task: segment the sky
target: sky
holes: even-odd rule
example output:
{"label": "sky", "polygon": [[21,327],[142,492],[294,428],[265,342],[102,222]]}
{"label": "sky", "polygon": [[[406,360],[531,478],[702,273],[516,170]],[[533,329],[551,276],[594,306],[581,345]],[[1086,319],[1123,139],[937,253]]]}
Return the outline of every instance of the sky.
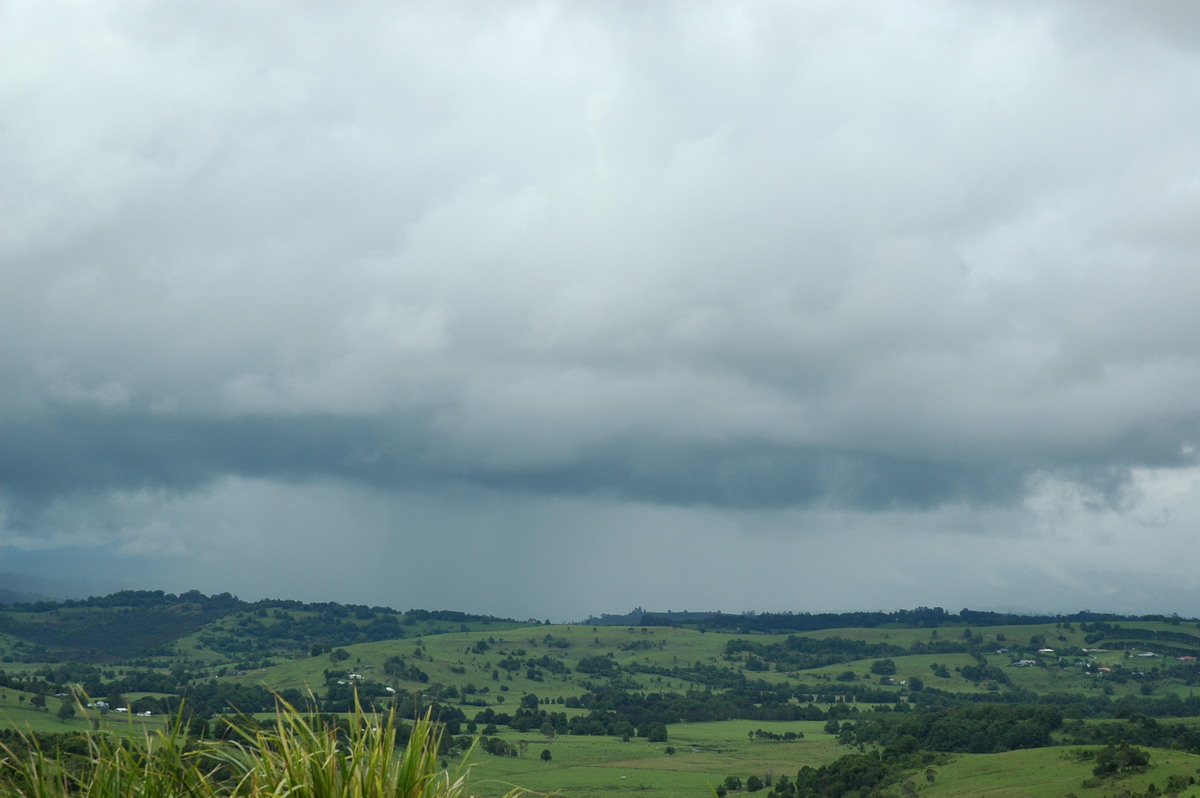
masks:
{"label": "sky", "polygon": [[641,2],[204,2],[0,0],[0,572],[97,585],[464,611],[562,621],[633,609],[805,612],[914,607],[1200,614],[1200,312],[1200,6],[1190,2],[792,0]]}

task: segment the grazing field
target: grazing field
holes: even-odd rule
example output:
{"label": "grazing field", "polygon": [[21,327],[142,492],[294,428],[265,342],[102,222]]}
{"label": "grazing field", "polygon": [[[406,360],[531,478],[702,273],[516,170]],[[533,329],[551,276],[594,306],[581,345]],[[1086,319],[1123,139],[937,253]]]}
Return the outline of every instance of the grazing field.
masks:
{"label": "grazing field", "polygon": [[[747,777],[754,774],[774,782],[781,774],[793,779],[801,766],[820,767],[847,753],[832,736],[822,733],[817,723],[770,724],[767,730],[805,729],[805,739],[798,743],[747,743],[745,732],[760,726],[742,721],[671,725],[670,735],[677,754],[666,756],[664,746],[588,738],[530,739],[527,755],[513,759],[473,755],[472,790],[486,796],[500,796],[517,784],[534,791],[589,798],[627,794],[658,798],[707,795],[728,776]],[[925,798],[956,798],[964,796],[1004,796],[1008,798],[1062,798],[1072,793],[1081,798],[1119,795],[1122,791],[1143,793],[1152,785],[1164,793],[1173,776],[1183,783],[1194,777],[1200,780],[1200,755],[1150,748],[1151,764],[1148,770],[1108,779],[1095,779],[1090,761],[1082,761],[1074,752],[1099,749],[1095,746],[1045,748],[984,755],[955,754],[933,767],[932,782],[921,767],[910,771],[888,794],[905,795],[905,782]],[[1192,784],[1178,795],[1200,795],[1200,787]],[[552,759],[546,763],[537,757],[544,748],[552,751]],[[505,735],[516,744],[517,737]]]}
{"label": "grazing field", "polygon": [[[1159,749],[1147,749],[1151,755],[1151,767],[1146,771],[1127,775],[1114,779],[1094,779],[1091,762],[1082,762],[1066,748],[1047,748],[987,755],[959,755],[937,768],[934,783],[929,784],[922,774],[914,774],[913,781],[924,798],[967,798],[973,796],[991,796],[1009,798],[1059,798],[1073,794],[1081,798],[1119,795],[1123,793],[1145,793],[1152,783],[1157,791],[1165,794],[1172,777],[1186,781],[1200,774],[1200,756]],[[1178,794],[1186,796],[1200,795],[1200,788],[1191,783]]]}
{"label": "grazing field", "polygon": [[[507,733],[500,736],[515,745],[523,738],[528,744],[527,753],[515,758],[494,757],[477,752],[472,755],[472,786],[485,795],[501,795],[514,784],[540,792],[559,792],[571,796],[611,796],[629,793],[654,798],[711,795],[711,790],[729,775],[745,779],[752,775],[773,779],[779,775],[793,776],[802,765],[818,766],[834,760],[846,753],[833,736],[823,732],[821,722],[723,721],[669,725],[669,743],[623,742],[611,738],[557,737],[553,740]],[[759,729],[782,734],[789,731],[805,734],[799,742],[751,742],[749,734]],[[549,762],[538,758],[544,749],[552,752]],[[668,745],[676,752],[668,755]]]}
{"label": "grazing field", "polygon": [[[76,705],[75,699],[68,699],[75,707],[75,712],[71,717],[59,718],[57,712],[62,700],[57,697],[49,699],[45,710],[35,708],[29,703],[30,695],[12,690],[0,690],[0,728],[9,728],[43,734],[53,734],[90,731],[99,723],[115,734],[140,734],[144,731],[163,728],[167,716],[161,715],[147,717],[129,713],[110,712],[105,714]],[[27,700],[21,701],[23,695]]]}

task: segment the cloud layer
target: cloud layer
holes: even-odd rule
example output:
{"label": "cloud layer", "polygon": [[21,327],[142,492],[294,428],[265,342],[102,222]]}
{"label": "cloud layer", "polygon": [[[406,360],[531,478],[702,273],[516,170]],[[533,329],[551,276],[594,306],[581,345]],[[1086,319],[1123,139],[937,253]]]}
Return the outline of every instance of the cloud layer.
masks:
{"label": "cloud layer", "polygon": [[[527,534],[553,535],[539,569],[556,569],[604,537],[668,558],[684,528],[701,528],[712,563],[751,562],[819,539],[852,550],[865,540],[987,557],[1015,538],[1095,547],[1088,525],[1146,530],[1145,515],[1167,518],[1163,552],[1191,528],[1200,416],[1200,273],[1194,267],[1200,209],[1199,15],[1184,2],[1120,9],[1069,2],[967,8],[958,4],[560,4],[367,6],[91,4],[84,8],[18,1],[0,9],[0,236],[0,505],[9,554],[117,545],[111,568],[205,579],[200,554],[228,524],[251,572],[296,524],[306,545],[329,536],[401,553],[421,548],[411,516],[441,542],[423,555],[442,562],[483,533],[505,544],[461,567],[518,566]],[[1076,564],[1049,580],[1029,602],[1083,600],[1089,580]],[[1087,567],[1137,605],[1127,549]],[[964,602],[1019,603],[1021,560],[993,591],[955,590]],[[604,572],[590,576],[595,602],[624,602],[629,580]],[[287,521],[277,502],[322,494],[328,509]],[[723,592],[749,609],[791,606],[789,595]],[[377,578],[372,603],[427,603]],[[896,604],[884,588],[833,605]],[[1199,612],[1194,579],[1177,573],[1173,583]]]}

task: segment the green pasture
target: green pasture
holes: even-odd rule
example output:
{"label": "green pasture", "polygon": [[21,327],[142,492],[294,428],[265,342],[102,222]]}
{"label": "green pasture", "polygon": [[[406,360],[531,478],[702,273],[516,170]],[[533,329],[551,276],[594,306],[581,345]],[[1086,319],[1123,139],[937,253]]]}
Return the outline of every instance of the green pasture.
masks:
{"label": "green pasture", "polygon": [[[870,643],[886,643],[908,649],[918,641],[928,642],[932,639],[956,639],[957,634],[962,629],[945,628],[936,630],[920,628],[914,629],[891,627],[876,627],[872,628],[842,628],[790,633],[802,637],[817,639],[839,638]],[[758,639],[768,640],[771,638],[763,637]]]}
{"label": "green pasture", "polygon": [[190,661],[198,661],[209,667],[215,667],[229,664],[235,660],[232,655],[211,650],[199,640],[201,636],[209,633],[208,628],[179,638],[173,645],[175,656],[184,658]]}
{"label": "green pasture", "polygon": [[[399,680],[383,672],[386,659],[398,655],[427,674],[431,683],[461,686],[470,683],[489,690],[472,696],[490,704],[514,703],[527,692],[551,699],[581,694],[581,683],[594,677],[573,671],[582,657],[612,653],[615,661],[625,667],[636,661],[666,668],[688,666],[697,661],[717,665],[727,639],[680,629],[635,627],[634,633],[623,627],[539,626],[504,630],[492,628],[479,631],[459,632],[344,646],[349,658],[335,662],[329,654],[284,661],[269,668],[256,670],[236,677],[241,682],[266,684],[276,689],[321,689],[325,670],[358,672],[366,678],[417,691],[423,683]],[[498,663],[510,655],[522,660],[546,656],[564,663],[573,673],[561,674],[545,671],[543,681],[528,678],[524,667],[510,673],[498,667]],[[630,678],[645,688],[683,691],[695,685],[683,679],[648,674],[630,674]],[[546,644],[546,636],[569,643],[566,648]],[[487,651],[478,654],[473,647],[481,640],[488,645]],[[775,681],[784,679],[780,674],[761,674]]]}
{"label": "green pasture", "polygon": [[91,729],[91,722],[77,715],[74,719],[64,722],[57,719],[55,712],[57,705],[57,698],[47,713],[25,705],[19,707],[14,703],[0,702],[0,723],[3,727],[40,733],[58,733],[74,731],[85,731]]}
{"label": "green pasture", "polygon": [[[722,766],[740,762],[746,765],[745,775],[771,772],[788,774],[806,764],[815,767],[838,758],[848,753],[848,749],[837,744],[835,736],[823,732],[824,721],[773,722],[769,721],[732,720],[715,722],[673,724],[667,727],[670,742],[681,754],[685,750],[699,761]],[[793,731],[803,733],[804,737],[797,742],[754,742],[749,734],[758,729],[778,734]],[[722,775],[739,775],[737,772]]]}
{"label": "green pasture", "polygon": [[[1097,673],[1089,673],[1073,664],[1073,660],[1064,660],[1060,666],[1056,660],[1050,660],[1051,664],[1024,668],[1012,667],[1006,657],[992,655],[987,657],[989,663],[1003,668],[1016,687],[1039,693],[1061,692],[1066,693],[1093,694],[1109,688],[1114,699],[1126,695],[1139,695],[1144,682],[1131,679],[1121,683],[1109,676]],[[1095,666],[1122,667],[1128,670],[1137,670],[1141,665],[1148,673],[1157,667],[1162,668],[1162,660],[1140,662],[1125,658],[1120,654],[1090,658]],[[1186,686],[1181,682],[1164,679],[1150,682],[1154,687],[1154,695],[1161,695],[1169,690],[1184,696],[1188,695]]]}
{"label": "green pasture", "polygon": [[[572,797],[636,795],[652,798],[707,795],[728,776],[794,776],[802,765],[820,766],[848,752],[822,730],[823,722],[720,721],[669,725],[667,743],[650,743],[636,738],[627,743],[610,737],[557,736],[551,743],[539,734],[502,733],[498,736],[514,745],[526,741],[525,754],[514,758],[496,757],[477,750],[470,755],[472,789],[484,796],[499,796],[516,785],[538,792],[559,792]],[[749,733],[757,729],[781,734],[788,731],[803,732],[804,738],[796,742],[752,742]],[[539,759],[543,749],[551,750],[552,758],[548,763]],[[675,749],[673,756],[667,753],[668,745]]]}
{"label": "green pasture", "polygon": [[[1096,780],[1092,775],[1092,762],[1078,760],[1070,748],[1044,748],[985,755],[956,755],[947,764],[935,766],[935,783],[929,784],[922,773],[913,774],[912,780],[920,795],[930,798],[967,798],[973,796],[1003,796],[1007,798],[1061,798],[1072,793],[1080,798],[1113,796],[1124,792],[1145,792],[1152,782],[1164,795],[1170,776],[1195,777],[1200,769],[1200,756],[1161,749],[1145,748],[1151,755],[1151,766],[1145,773],[1136,773],[1112,779]],[[1191,786],[1182,795],[1200,795],[1200,788]]]}
{"label": "green pasture", "polygon": [[[874,643],[885,643],[909,650],[918,644],[933,646],[943,643],[965,642],[982,638],[984,644],[991,648],[1007,648],[1014,654],[1027,653],[1042,647],[1083,647],[1085,634],[1076,626],[1070,631],[1050,623],[1033,625],[982,627],[950,626],[914,629],[886,627],[864,628],[842,628],[798,633],[802,636],[818,639],[837,638]],[[1045,638],[1043,643],[1033,643],[1035,637]]]}
{"label": "green pasture", "polygon": [[[242,637],[246,634],[242,629],[243,624],[249,623],[268,629],[284,621],[274,613],[282,612],[297,621],[304,621],[323,614],[317,611],[296,609],[278,610],[265,610],[236,612],[219,619],[192,633],[179,637],[173,645],[174,658],[182,658],[212,669],[251,659],[289,659],[296,656],[295,648],[286,646],[275,650],[271,648],[260,650],[227,652],[214,649],[203,640],[214,635],[219,638],[225,636]],[[497,632],[527,626],[523,623],[498,621],[473,621],[455,622],[432,620],[410,622],[402,617],[397,627],[398,633],[408,639],[474,631]],[[352,626],[364,627],[372,621],[349,614],[339,618],[340,623]]]}
{"label": "green pasture", "polygon": [[[1143,682],[1131,679],[1119,684],[1109,676],[1086,672],[1083,668],[1075,666],[1075,658],[1063,658],[1044,655],[1039,659],[1045,664],[1028,667],[1016,667],[1011,664],[1020,655],[988,653],[984,655],[987,663],[1002,670],[1015,688],[1041,693],[1061,692],[1085,695],[1101,691],[1108,685],[1113,697],[1140,694]],[[978,664],[970,654],[913,654],[891,657],[898,670],[892,678],[897,682],[906,682],[913,677],[919,677],[926,687],[961,693],[984,693],[990,690],[988,681],[976,684],[962,677],[955,669]],[[854,673],[858,681],[879,687],[879,676],[869,672],[874,658],[803,671],[796,675],[804,684],[813,679],[829,682],[847,671]],[[1122,652],[1107,652],[1087,659],[1095,665],[1132,670],[1143,668],[1148,672],[1164,666],[1164,659],[1142,660],[1126,658]],[[1192,688],[1177,680],[1152,680],[1155,696],[1171,692],[1187,698]],[[949,675],[945,677],[936,675],[933,665],[944,665]],[[820,683],[813,686],[814,691],[820,692]]]}
{"label": "green pasture", "polygon": [[[724,658],[724,648],[731,636],[676,628],[557,626],[537,626],[457,632],[344,646],[350,659],[335,662],[328,654],[281,661],[277,665],[232,677],[247,683],[264,684],[276,689],[322,690],[325,671],[358,672],[367,679],[418,692],[424,683],[384,674],[384,662],[397,655],[428,674],[428,684],[473,685],[478,691],[470,699],[490,706],[511,705],[528,692],[550,701],[580,694],[593,676],[576,672],[576,665],[583,656],[609,655],[626,670],[625,679],[639,689],[683,692],[697,685],[679,677],[627,672],[635,663],[668,669],[703,665],[738,668]],[[1021,655],[1014,647],[1011,654],[986,653],[986,662],[1002,670],[1016,687],[1040,693],[1057,692],[1088,694],[1108,688],[1114,696],[1139,694],[1143,683],[1131,680],[1122,684],[1073,666],[1074,658],[1040,657],[1047,664],[1021,669],[1010,664]],[[996,689],[987,682],[973,684],[955,671],[977,663],[971,655],[961,653],[894,655],[897,683],[919,677],[927,687],[964,693],[981,693]],[[819,692],[847,670],[855,674],[856,682],[882,688],[901,698],[905,687],[880,685],[879,676],[870,672],[873,658],[792,673],[747,672],[747,678],[804,685],[804,689]],[[938,631],[944,640],[962,634],[953,628],[934,629],[843,629],[811,634],[908,644]],[[545,669],[542,680],[528,679],[525,667],[509,672],[497,666],[509,655],[524,660],[546,656],[564,663],[573,673],[557,674]],[[1103,653],[1089,659],[1096,664],[1129,669],[1160,667],[1164,660],[1133,660],[1118,651]],[[1054,632],[1081,637],[1080,629],[1055,629],[1053,624],[1028,627],[1005,627],[1003,647],[1013,647],[1016,629],[1027,642],[1032,636]],[[1186,697],[1188,688],[1180,682],[1154,681],[1155,694],[1173,692]],[[950,676],[940,678],[930,666],[944,665]],[[474,646],[482,639],[488,650],[479,653]],[[564,640],[569,646],[552,645]]]}
{"label": "green pasture", "polygon": [[[147,717],[129,713],[110,712],[102,714],[98,711],[76,705],[75,716],[64,720],[58,718],[57,713],[62,701],[61,697],[48,697],[45,710],[35,708],[28,702],[32,695],[9,689],[0,688],[0,727],[9,728],[40,733],[60,733],[92,730],[96,721],[106,729],[119,734],[127,732],[141,734],[143,730],[161,728],[166,723],[166,716],[159,715]],[[27,699],[23,702],[19,700],[21,696]]]}
{"label": "green pasture", "polygon": [[[1047,623],[1045,624],[994,626],[948,626],[912,629],[888,627],[860,628],[844,628],[794,633],[803,636],[821,639],[833,637],[876,643],[887,643],[908,649],[918,642],[931,643],[966,640],[965,633],[969,628],[972,637],[981,637],[985,643],[1010,649],[1014,653],[1026,653],[1041,647],[1064,648],[1106,647],[1106,640],[1090,644],[1085,641],[1087,634],[1077,623],[1068,628],[1064,624]],[[1200,630],[1195,623],[1172,623],[1159,621],[1125,621],[1118,624],[1126,629],[1141,629],[1157,632],[1182,633],[1195,638],[1195,646],[1200,648]],[[1041,638],[1041,643],[1032,642],[1035,637]],[[1164,645],[1170,645],[1170,641],[1162,641]]]}
{"label": "green pasture", "polygon": [[[981,689],[957,674],[955,668],[977,664],[969,654],[922,654],[891,657],[897,668],[896,672],[891,678],[898,682],[918,677],[929,687],[960,692],[975,692]],[[806,681],[811,678],[815,678],[836,683],[837,677],[847,671],[854,673],[858,680],[879,687],[880,676],[871,672],[870,667],[878,658],[872,658],[807,670],[799,672],[800,678]],[[950,673],[948,678],[936,677],[931,666],[936,664],[945,665]],[[900,688],[896,686],[895,691],[899,694]]]}

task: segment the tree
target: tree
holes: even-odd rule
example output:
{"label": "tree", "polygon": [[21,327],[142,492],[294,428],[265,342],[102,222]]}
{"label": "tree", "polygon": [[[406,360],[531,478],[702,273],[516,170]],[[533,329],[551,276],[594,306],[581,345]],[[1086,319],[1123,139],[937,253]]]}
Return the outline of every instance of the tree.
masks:
{"label": "tree", "polygon": [[748,792],[756,792],[762,789],[764,785],[760,777],[756,775],[752,775],[747,778],[745,786]]}
{"label": "tree", "polygon": [[893,660],[889,659],[881,659],[873,662],[870,668],[871,673],[878,675],[890,676],[896,674],[896,666]]}
{"label": "tree", "polygon": [[737,791],[742,789],[742,780],[736,776],[727,776],[724,781],[724,787],[729,791]]}
{"label": "tree", "polygon": [[545,762],[550,762],[552,759],[552,754],[551,750],[547,748],[542,751],[540,755],[540,759]]}
{"label": "tree", "polygon": [[672,745],[668,745],[663,751],[669,756],[673,756],[676,752],[676,748]]}
{"label": "tree", "polygon": [[45,696],[39,693],[34,695],[30,700],[31,705],[39,709],[44,709],[46,704],[46,700]]}
{"label": "tree", "polygon": [[1123,742],[1118,746],[1110,745],[1098,752],[1095,757],[1096,765],[1093,769],[1093,774],[1099,777],[1145,768],[1149,765],[1150,757],[1148,753],[1140,749],[1129,746],[1127,742]]}
{"label": "tree", "polygon": [[65,722],[76,715],[75,703],[72,697],[67,696],[62,698],[59,708],[56,714],[60,721]]}

